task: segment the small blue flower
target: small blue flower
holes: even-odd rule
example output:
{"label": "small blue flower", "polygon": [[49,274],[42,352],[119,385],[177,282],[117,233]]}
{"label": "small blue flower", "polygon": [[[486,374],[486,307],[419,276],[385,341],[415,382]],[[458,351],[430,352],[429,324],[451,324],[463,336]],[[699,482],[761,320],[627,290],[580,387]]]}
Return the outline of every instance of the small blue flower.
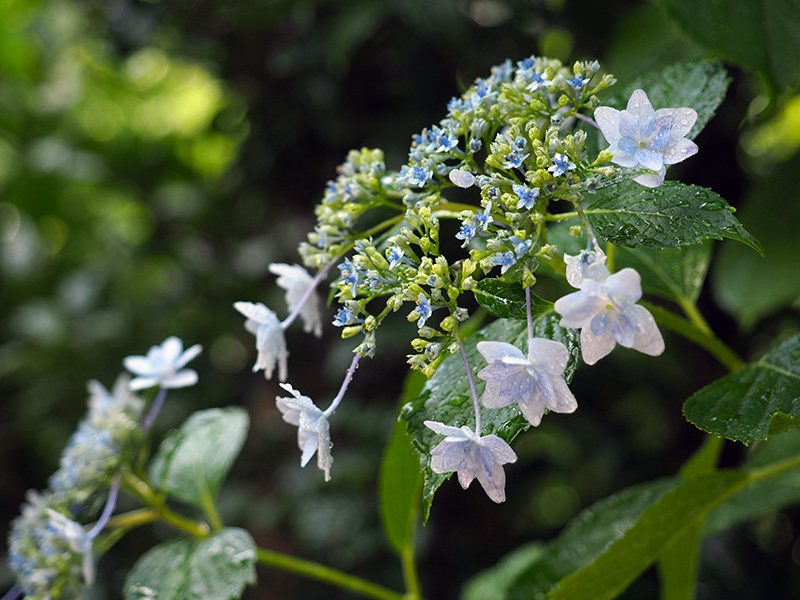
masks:
{"label": "small blue flower", "polygon": [[357,293],[358,277],[358,268],[354,265],[350,259],[345,259],[343,263],[338,266],[341,274],[342,280],[345,283],[351,285],[351,294],[354,299]]}
{"label": "small blue flower", "polygon": [[469,151],[472,153],[477,153],[481,148],[483,144],[482,145],[482,140],[476,138],[469,141]]}
{"label": "small blue flower", "polygon": [[517,136],[514,142],[514,146],[519,152],[524,153],[527,148],[527,139],[522,136]]}
{"label": "small blue flower", "polygon": [[533,92],[541,88],[547,89],[551,82],[544,73],[532,73],[532,82],[526,87],[529,91]]}
{"label": "small blue flower", "polygon": [[513,191],[516,194],[519,200],[516,207],[519,209],[524,207],[525,209],[530,210],[534,207],[535,203],[538,201],[540,192],[539,188],[535,188],[531,189],[524,185],[515,184],[511,186]]}
{"label": "small blue flower", "polygon": [[432,314],[432,307],[429,299],[421,291],[416,302],[417,306],[414,311],[420,315],[417,323],[418,329],[424,326],[426,321]]}
{"label": "small blue flower", "polygon": [[364,321],[358,317],[348,308],[344,307],[339,309],[333,320],[333,325],[337,327],[342,327],[361,323]]}
{"label": "small blue flower", "polygon": [[464,241],[461,247],[463,248],[467,246],[471,240],[476,234],[478,228],[471,218],[463,222],[462,223],[460,230],[455,237]]}
{"label": "small blue flower", "polygon": [[505,273],[516,261],[516,258],[513,252],[508,251],[503,253],[499,253],[489,259],[490,263],[497,266],[501,266],[501,273]]}
{"label": "small blue flower", "polygon": [[494,220],[490,215],[491,209],[491,203],[482,211],[480,209],[475,216],[475,225],[478,231],[482,232],[486,232],[489,224]]}
{"label": "small blue flower", "polygon": [[574,170],[576,166],[569,158],[567,155],[560,153],[556,153],[552,159],[551,159],[554,164],[548,168],[548,171],[552,173],[556,177],[563,175],[570,170]]}
{"label": "small blue flower", "polygon": [[529,252],[533,244],[532,240],[525,240],[527,241],[520,240],[517,236],[513,236],[508,239],[514,244],[514,252],[517,259],[519,259]]}
{"label": "small blue flower", "polygon": [[584,78],[579,75],[575,75],[575,76],[566,82],[576,90],[580,90],[589,82],[589,78]]}
{"label": "small blue flower", "polygon": [[387,257],[389,261],[389,265],[390,269],[393,269],[406,260],[404,254],[403,250],[396,246],[393,246],[388,249],[387,253]]}
{"label": "small blue flower", "polygon": [[458,143],[457,137],[452,135],[452,132],[446,132],[438,129],[434,144],[438,146],[435,151],[438,152],[447,152],[456,147]]}
{"label": "small blue flower", "polygon": [[504,169],[509,169],[520,168],[523,164],[524,160],[528,158],[529,154],[518,151],[513,151],[507,155],[506,154],[505,161],[503,165]]}
{"label": "small blue flower", "polygon": [[406,181],[410,184],[422,187],[431,180],[433,176],[433,172],[429,169],[418,166],[407,167],[409,166],[402,166],[400,174],[400,178]]}

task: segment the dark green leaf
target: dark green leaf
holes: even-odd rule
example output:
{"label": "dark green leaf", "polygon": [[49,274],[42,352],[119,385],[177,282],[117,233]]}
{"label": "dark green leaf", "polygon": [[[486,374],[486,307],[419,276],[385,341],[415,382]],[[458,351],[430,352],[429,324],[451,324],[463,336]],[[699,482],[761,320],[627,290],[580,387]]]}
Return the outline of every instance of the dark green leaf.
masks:
{"label": "dark green leaf", "polygon": [[677,249],[656,250],[645,247],[633,249],[619,247],[616,257],[616,270],[630,266],[641,274],[643,291],[680,302],[695,303],[704,283],[711,256],[711,243],[704,243]]}
{"label": "dark green leaf", "polygon": [[618,186],[597,191],[596,200],[584,210],[598,237],[617,245],[630,247],[643,246],[656,249],[676,248],[699,243],[707,239],[730,238],[746,244],[763,254],[762,245],[745,230],[733,215],[734,209],[718,195],[712,191],[698,186],[689,186],[674,182],[666,182],[658,188],[647,188],[630,181]]}
{"label": "dark green leaf", "polygon": [[687,527],[663,548],[659,560],[659,571],[661,582],[661,600],[690,600],[695,597],[698,549],[702,529],[700,521]]}
{"label": "dark green leaf", "polygon": [[703,47],[718,53],[723,57],[748,69],[762,74],[770,83],[780,88],[790,87],[800,79],[800,64],[797,60],[798,47],[797,42],[800,31],[800,6],[792,0],[738,0],[733,11],[731,5],[715,0],[658,0],[658,2],[690,38]]}
{"label": "dark green leaf", "polygon": [[622,536],[592,562],[559,581],[557,586],[546,597],[551,600],[609,600],[614,598],[659,557],[666,547],[688,528],[698,526],[709,510],[743,485],[747,476],[734,472],[715,472],[687,479],[644,510],[638,520]]}
{"label": "dark green leaf", "polygon": [[[520,283],[509,283],[494,279],[484,279],[479,282],[474,294],[479,304],[490,314],[496,317],[502,318],[527,320],[525,292]],[[536,314],[552,310],[553,304],[531,293],[532,313]]]}
{"label": "dark green leaf", "polygon": [[506,556],[495,566],[485,571],[467,582],[460,596],[461,600],[502,600],[507,597],[508,587],[513,581],[533,564],[543,558],[547,546],[541,542],[532,542],[516,549]]}
{"label": "dark green leaf", "polygon": [[[756,363],[737,370],[695,393],[685,402],[683,410],[687,419],[699,428],[710,433],[747,444],[755,440],[766,440],[771,431],[782,431],[800,417],[800,334],[787,340]],[[776,425],[770,425],[777,418]]]}
{"label": "dark green leaf", "polygon": [[[594,504],[575,517],[557,539],[547,545],[542,553],[533,546],[529,552],[517,555],[515,568],[509,573],[509,580],[503,581],[497,577],[505,571],[504,561],[478,576],[477,580],[492,577],[504,593],[494,597],[508,599],[532,600],[542,598],[563,578],[591,562],[636,523],[644,510],[675,486],[675,480],[661,480],[626,489]],[[467,596],[467,600],[475,598]]]}
{"label": "dark green leaf", "polygon": [[[785,507],[800,502],[800,468],[785,470],[779,470],[775,474],[753,481],[747,487],[713,509],[706,520],[704,527],[706,533],[727,529]],[[745,464],[743,469],[750,471],[772,466],[786,460],[791,460],[800,455],[800,430],[794,430],[771,438],[759,446]]]}
{"label": "dark green leaf", "polygon": [[[458,427],[464,425],[474,427],[474,410],[468,381],[461,356],[457,353],[444,360],[433,377],[428,381],[418,397],[405,405],[401,411],[401,418],[408,421],[408,431],[411,435],[415,450],[418,454],[423,475],[423,521],[427,520],[436,490],[450,476],[434,473],[430,468],[430,452],[443,438],[423,425],[424,420],[432,420]],[[483,358],[476,350],[476,344],[483,340],[509,342],[524,350],[527,336],[526,323],[522,321],[500,319],[466,340],[464,344],[479,396],[482,394],[485,384],[475,376],[485,365]],[[580,353],[578,330],[565,330],[558,326],[559,316],[551,311],[534,315],[534,335],[561,342],[569,349],[570,357],[564,379],[570,381],[578,362]],[[510,442],[520,431],[528,428],[529,424],[519,411],[515,404],[501,409],[493,410],[481,409],[482,433],[497,435]]]}
{"label": "dark green leaf", "polygon": [[224,409],[210,409],[192,414],[182,426],[165,438],[149,466],[149,475],[158,486],[174,497],[194,505],[202,506],[215,496],[242,447],[247,434],[249,419],[245,410],[238,407],[229,407]]}
{"label": "dark green leaf", "polygon": [[256,581],[255,563],[256,559],[256,544],[246,531],[236,528],[227,528],[205,539],[183,538],[168,541],[151,549],[138,560],[126,579],[125,588],[125,600],[136,600],[166,599],[173,600],[232,600],[240,597],[246,585],[253,585]]}
{"label": "dark green leaf", "polygon": [[[397,420],[390,441],[386,448],[381,464],[378,486],[379,492],[379,505],[382,524],[388,539],[395,550],[401,554],[412,546],[419,512],[421,474],[419,468],[419,459],[413,449],[411,438],[406,432],[407,426],[406,422]],[[421,373],[412,370],[407,377],[401,400],[401,406],[418,395],[424,385],[425,379]]]}

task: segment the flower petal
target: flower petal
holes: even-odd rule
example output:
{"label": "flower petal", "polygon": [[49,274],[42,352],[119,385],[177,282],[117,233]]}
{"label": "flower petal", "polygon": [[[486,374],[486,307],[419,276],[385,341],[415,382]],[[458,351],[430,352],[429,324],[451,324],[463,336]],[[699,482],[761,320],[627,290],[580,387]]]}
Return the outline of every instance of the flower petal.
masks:
{"label": "flower petal", "polygon": [[657,356],[664,352],[665,346],[662,336],[651,313],[644,307],[637,305],[634,307],[639,315],[641,326],[641,332],[637,332],[633,345],[634,349],[651,356]]}

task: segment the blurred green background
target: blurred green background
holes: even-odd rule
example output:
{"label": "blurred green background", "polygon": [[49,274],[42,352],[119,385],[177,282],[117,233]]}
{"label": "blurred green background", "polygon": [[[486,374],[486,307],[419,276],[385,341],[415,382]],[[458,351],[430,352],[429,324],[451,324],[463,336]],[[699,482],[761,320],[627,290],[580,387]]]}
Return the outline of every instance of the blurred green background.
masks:
{"label": "blurred green background", "polygon": [[[28,488],[44,489],[68,437],[85,409],[86,381],[94,377],[110,387],[126,354],[141,354],[171,334],[206,348],[193,365],[200,373],[200,385],[171,393],[157,430],[160,435],[197,409],[234,404],[246,406],[252,418],[250,437],[220,501],[226,522],[248,528],[260,544],[350,570],[400,589],[400,569],[380,530],[375,500],[376,475],[403,380],[409,330],[402,318],[384,328],[377,358],[363,366],[333,424],[335,475],[328,485],[313,467],[301,471],[294,433],[273,407],[278,385],[250,372],[254,343],[231,304],[238,300],[262,301],[284,314],[283,299],[266,267],[272,262],[296,262],[295,247],[313,225],[313,206],[351,147],[382,147],[390,170],[403,165],[411,134],[442,119],[447,101],[502,60],[544,54],[567,61],[596,58],[623,83],[648,70],[714,53],[729,61],[733,82],[724,105],[699,139],[700,154],[673,171],[681,180],[711,187],[737,208],[740,221],[765,244],[766,260],[731,242],[719,246],[700,306],[722,338],[748,359],[760,356],[776,339],[800,330],[796,228],[800,220],[800,103],[797,61],[800,11],[793,0],[741,4],[764,7],[765,55],[745,49],[735,18],[722,21],[709,0],[688,17],[680,1],[452,0],[348,0],[156,1],[0,0],[0,521],[3,538]],[[492,507],[477,485],[465,493],[452,481],[438,493],[428,526],[420,532],[420,569],[427,598],[457,598],[461,583],[523,541],[551,537],[582,507],[627,485],[674,473],[702,438],[680,415],[681,401],[724,371],[700,350],[669,336],[667,354],[657,361],[621,352],[591,371],[579,371],[573,387],[582,409],[568,418],[550,418],[515,444],[520,461],[508,473],[508,503]],[[794,598],[800,594],[800,511],[793,509],[707,540],[698,598]],[[323,340],[290,331],[290,382],[321,403],[334,394],[353,348],[329,330]],[[171,531],[134,531],[100,562],[100,580],[90,598],[117,598],[126,572],[140,553]],[[260,569],[260,583],[246,598],[346,598],[345,593],[270,569]],[[655,598],[657,578],[649,572],[624,597]],[[730,444],[724,460],[736,464],[746,449]],[[12,585],[8,568],[0,565],[0,589]]]}

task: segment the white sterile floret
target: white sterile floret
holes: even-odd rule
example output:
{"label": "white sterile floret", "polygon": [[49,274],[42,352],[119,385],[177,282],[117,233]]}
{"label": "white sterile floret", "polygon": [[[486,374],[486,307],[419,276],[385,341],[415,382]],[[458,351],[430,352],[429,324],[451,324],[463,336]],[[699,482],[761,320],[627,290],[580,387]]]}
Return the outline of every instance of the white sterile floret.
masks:
{"label": "white sterile floret", "polygon": [[286,291],[285,299],[290,313],[294,313],[301,301],[305,301],[299,311],[304,323],[303,330],[307,333],[313,332],[316,337],[320,337],[322,333],[322,317],[319,306],[319,299],[315,291],[306,297],[310,287],[314,283],[313,279],[301,265],[290,265],[282,263],[271,263],[268,270],[278,276],[276,283]]}
{"label": "white sterile floret", "polygon": [[458,169],[453,169],[448,176],[452,183],[461,188],[469,188],[474,184],[476,179],[474,175],[470,172]]}
{"label": "white sterile floret", "polygon": [[505,476],[502,465],[515,462],[518,458],[509,445],[496,435],[481,436],[466,426],[459,428],[432,421],[424,421],[424,425],[438,434],[448,436],[431,451],[431,469],[437,473],[457,472],[459,483],[466,490],[476,477],[491,500],[497,503],[505,502]]}
{"label": "white sterile floret", "polygon": [[233,305],[235,309],[246,317],[245,328],[256,336],[256,347],[258,354],[256,362],[252,368],[253,372],[264,369],[266,379],[271,379],[275,366],[278,365],[278,379],[285,382],[287,375],[288,352],[282,326],[275,313],[262,303],[255,303],[238,301]]}
{"label": "white sterile floret", "polygon": [[612,162],[626,168],[645,168],[656,172],[640,175],[633,180],[647,187],[658,187],[663,181],[667,165],[678,163],[698,152],[697,144],[685,138],[697,119],[696,111],[687,107],[654,110],[645,92],[638,88],[632,94],[625,110],[618,110],[608,107],[599,107],[595,112],[595,118],[600,129],[610,145],[609,150],[613,155]]}
{"label": "white sterile floret", "polygon": [[202,345],[195,345],[183,351],[183,342],[178,338],[173,336],[168,338],[159,346],[152,346],[146,356],[127,356],[123,361],[125,368],[136,376],[129,382],[129,390],[141,390],[156,386],[167,388],[179,388],[194,385],[198,380],[197,372],[191,369],[182,369],[186,364],[202,352]]}
{"label": "white sterile floret", "polygon": [[484,341],[477,343],[477,349],[490,364],[478,373],[478,377],[487,382],[482,401],[483,405],[492,409],[504,407],[517,402],[521,412],[533,426],[538,426],[546,410],[561,413],[573,413],[577,408],[577,402],[563,378],[569,356],[567,348],[561,343],[542,338],[532,338],[529,342],[527,357],[516,346],[504,342]]}
{"label": "white sterile floret", "polygon": [[611,274],[606,265],[606,255],[600,251],[593,251],[581,250],[577,256],[564,255],[563,259],[566,264],[566,276],[568,283],[574,287],[579,288],[581,282],[585,279],[590,279],[598,281],[604,281]]}
{"label": "white sterile floret", "polygon": [[642,297],[640,275],[633,268],[626,268],[600,281],[588,277],[579,282],[580,291],[571,293],[557,300],[554,305],[555,311],[561,314],[560,327],[581,328],[581,342],[583,361],[591,365],[610,353],[617,343],[652,356],[660,355],[664,349],[664,341],[651,313],[635,303]]}
{"label": "white sterile floret", "polygon": [[305,467],[316,452],[317,455],[317,465],[324,473],[325,480],[330,481],[330,471],[333,460],[331,453],[332,444],[330,438],[329,422],[326,413],[318,408],[309,397],[302,395],[290,385],[281,383],[281,387],[292,395],[292,397],[276,397],[276,403],[283,416],[284,421],[298,427],[298,446],[302,452],[301,459],[301,466]]}

